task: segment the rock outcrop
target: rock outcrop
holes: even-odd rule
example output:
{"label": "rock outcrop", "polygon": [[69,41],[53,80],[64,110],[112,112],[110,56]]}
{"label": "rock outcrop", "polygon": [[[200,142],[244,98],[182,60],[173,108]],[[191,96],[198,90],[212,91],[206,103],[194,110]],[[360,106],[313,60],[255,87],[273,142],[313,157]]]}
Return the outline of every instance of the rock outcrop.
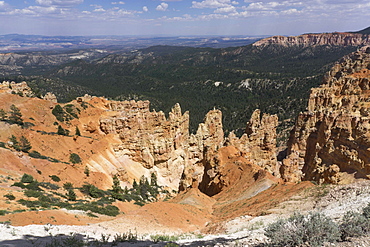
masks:
{"label": "rock outcrop", "polygon": [[288,143],[288,156],[283,162],[281,169],[282,176],[286,181],[297,182],[301,180],[310,180],[322,183],[346,183],[352,178],[370,178],[370,51],[370,47],[365,47],[358,51],[346,56],[333,67],[326,75],[324,79],[324,84],[311,90],[308,106],[308,111],[301,113],[298,117]]}
{"label": "rock outcrop", "polygon": [[57,96],[56,98],[55,94],[49,92],[45,94],[42,98],[45,100],[50,101],[54,103],[57,103]]}
{"label": "rock outcrop", "polygon": [[280,177],[279,168],[276,155],[277,151],[276,144],[276,128],[278,124],[278,119],[277,115],[263,114],[261,119],[261,113],[258,109],[253,112],[250,120],[247,124],[246,130],[241,139],[237,138],[233,132],[230,133],[227,141],[227,145],[236,146],[244,155],[244,157],[266,170],[277,177]]}
{"label": "rock outcrop", "polygon": [[11,82],[7,81],[3,81],[3,83],[0,83],[0,91],[4,92],[9,93],[17,94],[21,96],[32,97],[34,96],[34,94],[31,89],[27,84],[26,82],[17,83],[13,81]]}
{"label": "rock outcrop", "polygon": [[[112,145],[117,157],[126,157],[141,164],[147,171],[156,173],[159,184],[168,186],[173,190],[184,190],[191,187],[199,187],[203,192],[207,191],[207,194],[216,194],[220,192],[222,186],[216,189],[214,180],[218,175],[217,151],[226,144],[222,124],[222,113],[218,110],[212,110],[207,113],[204,123],[200,124],[196,134],[189,135],[189,112],[182,113],[178,104],[173,107],[167,120],[163,112],[149,111],[149,101],[131,101],[117,102],[109,101],[105,106],[108,110],[103,118],[102,116],[99,122],[100,130],[106,134],[112,134],[119,137],[120,143]],[[255,111],[246,130],[246,134],[240,139],[232,134],[229,138],[228,145],[234,145],[240,150],[240,154],[266,170],[279,176],[276,159],[276,135],[277,117],[264,114],[260,120],[260,111]],[[120,171],[124,173],[134,173],[131,171]]]}
{"label": "rock outcrop", "polygon": [[296,36],[288,36],[290,37],[282,36],[275,36],[263,39],[258,41],[253,44],[253,46],[258,46],[262,47],[270,45],[281,45],[286,47],[297,46],[306,47],[322,45],[337,46],[357,46],[370,45],[370,35],[365,34],[353,33],[324,33],[322,34],[307,34]]}

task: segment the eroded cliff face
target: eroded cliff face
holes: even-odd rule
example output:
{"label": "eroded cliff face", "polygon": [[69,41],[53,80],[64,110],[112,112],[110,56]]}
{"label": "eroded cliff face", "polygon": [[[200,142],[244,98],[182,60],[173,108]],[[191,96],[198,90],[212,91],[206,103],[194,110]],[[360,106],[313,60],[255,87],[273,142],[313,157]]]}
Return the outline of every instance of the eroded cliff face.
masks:
{"label": "eroded cliff face", "polygon": [[338,46],[357,46],[370,45],[370,35],[361,34],[355,33],[325,33],[321,34],[307,34],[296,36],[288,36],[290,37],[282,36],[275,36],[260,40],[254,43],[253,45],[262,47],[270,45],[281,45],[286,47],[295,46],[300,46],[305,47],[321,45]]}
{"label": "eroded cliff face", "polygon": [[217,156],[218,150],[225,145],[233,145],[240,150],[240,155],[254,162],[262,168],[279,176],[276,158],[276,135],[277,117],[264,114],[261,120],[259,110],[254,113],[243,137],[239,138],[232,134],[228,141],[225,140],[222,123],[222,113],[218,110],[212,110],[207,113],[204,123],[200,124],[196,134],[189,135],[189,112],[182,113],[178,104],[173,107],[167,119],[163,112],[149,111],[149,101],[131,101],[117,102],[109,101],[105,106],[107,110],[105,115],[100,118],[99,122],[100,130],[108,135],[112,134],[119,137],[120,143],[112,144],[115,155],[119,159],[127,158],[143,165],[140,169],[127,166],[120,170],[120,178],[125,179],[133,175],[156,173],[160,185],[168,186],[172,190],[176,191],[199,187],[204,192],[210,195],[218,194],[224,186],[216,179],[219,175],[219,162]]}
{"label": "eroded cliff face", "polygon": [[281,169],[282,176],[286,181],[297,182],[301,180],[312,180],[321,183],[343,183],[348,182],[353,178],[370,178],[370,51],[370,47],[365,47],[358,51],[346,56],[333,67],[326,75],[324,79],[324,84],[311,90],[307,112],[301,113],[298,117],[288,143],[288,156],[283,162]]}
{"label": "eroded cliff face", "polygon": [[278,119],[277,115],[263,114],[261,118],[261,113],[258,109],[253,112],[250,120],[247,124],[245,133],[239,140],[232,131],[228,138],[228,145],[234,146],[238,148],[244,155],[244,157],[266,170],[277,177],[280,177],[279,166],[277,160],[276,135],[276,128],[278,124]]}

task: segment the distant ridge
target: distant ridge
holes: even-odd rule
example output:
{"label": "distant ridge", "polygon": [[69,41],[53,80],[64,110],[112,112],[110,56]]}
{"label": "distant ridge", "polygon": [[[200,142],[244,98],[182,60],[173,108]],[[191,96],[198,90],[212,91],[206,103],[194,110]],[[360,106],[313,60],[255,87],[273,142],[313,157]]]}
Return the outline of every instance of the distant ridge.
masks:
{"label": "distant ridge", "polygon": [[368,27],[364,29],[357,32],[354,33],[366,34],[370,34],[370,27]]}

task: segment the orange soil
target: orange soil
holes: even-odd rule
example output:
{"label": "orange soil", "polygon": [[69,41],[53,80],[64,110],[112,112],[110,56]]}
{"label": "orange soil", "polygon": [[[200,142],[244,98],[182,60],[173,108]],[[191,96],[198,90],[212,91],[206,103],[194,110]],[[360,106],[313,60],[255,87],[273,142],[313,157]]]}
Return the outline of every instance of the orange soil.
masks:
{"label": "orange soil", "polygon": [[42,224],[63,225],[85,225],[93,223],[96,223],[109,220],[114,217],[102,216],[98,218],[91,217],[81,214],[68,213],[68,212],[61,210],[46,210],[44,211],[32,211],[24,212],[13,214],[8,214],[4,216],[0,216],[0,222],[10,221],[13,226],[23,226],[33,224]]}

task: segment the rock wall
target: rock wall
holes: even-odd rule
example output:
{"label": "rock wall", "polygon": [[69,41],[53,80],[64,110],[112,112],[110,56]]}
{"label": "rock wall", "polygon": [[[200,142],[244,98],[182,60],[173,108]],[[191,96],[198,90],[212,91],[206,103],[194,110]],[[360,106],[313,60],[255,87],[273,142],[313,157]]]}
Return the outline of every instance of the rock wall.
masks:
{"label": "rock wall", "polygon": [[357,46],[370,45],[370,35],[367,35],[355,33],[324,33],[322,34],[306,34],[298,36],[288,36],[290,37],[282,36],[275,36],[264,39],[258,41],[253,44],[255,46],[259,46],[278,45],[287,46],[285,47],[294,46],[299,46],[306,47],[319,45],[342,46]]}
{"label": "rock wall", "polygon": [[[189,115],[187,111],[182,115],[180,106],[176,104],[171,111],[168,118],[161,112],[150,111],[148,101],[131,101],[117,102],[109,101],[105,106],[107,110],[106,114],[99,119],[100,130],[106,134],[112,134],[119,137],[120,142],[112,145],[116,156],[125,156],[138,163],[151,172],[155,172],[159,180],[159,184],[168,186],[173,190],[185,190],[191,187],[198,187],[203,191],[207,191],[211,194],[215,194],[220,191],[209,192],[209,182],[213,180],[217,174],[218,164],[217,151],[226,144],[222,124],[222,113],[218,110],[212,110],[207,113],[204,122],[200,124],[196,134],[189,134]],[[252,117],[247,129],[247,133],[240,139],[234,135],[228,145],[235,144],[241,151],[245,157],[255,162],[266,170],[276,172],[276,133],[277,117],[263,114],[261,121],[258,110]],[[211,186],[213,191],[215,186]]]}
{"label": "rock wall", "polygon": [[263,114],[261,118],[261,113],[258,109],[253,112],[250,120],[247,124],[245,133],[239,140],[232,131],[228,138],[228,144],[237,147],[244,155],[244,157],[266,170],[277,177],[280,177],[279,166],[277,161],[276,132],[276,128],[278,124],[278,119],[277,115]]}
{"label": "rock wall", "polygon": [[282,177],[287,181],[296,182],[303,180],[312,180],[321,183],[345,183],[354,178],[370,178],[370,51],[370,47],[365,47],[360,50],[345,57],[334,66],[326,75],[324,79],[324,84],[311,90],[307,111],[299,115],[288,143],[288,155],[281,168]]}

